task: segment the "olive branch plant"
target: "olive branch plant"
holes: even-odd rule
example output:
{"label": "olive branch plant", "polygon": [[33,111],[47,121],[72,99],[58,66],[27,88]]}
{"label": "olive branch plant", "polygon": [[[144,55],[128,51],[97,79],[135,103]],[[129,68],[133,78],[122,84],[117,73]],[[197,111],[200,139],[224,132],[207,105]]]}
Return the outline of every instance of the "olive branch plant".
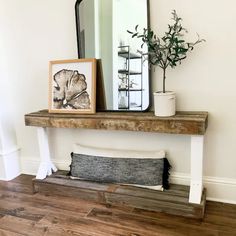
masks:
{"label": "olive branch plant", "polygon": [[187,57],[187,53],[193,50],[196,45],[205,41],[204,39],[200,39],[199,35],[197,34],[198,37],[196,41],[192,42],[186,42],[184,38],[185,34],[189,32],[182,25],[182,19],[177,14],[175,10],[172,10],[172,16],[173,24],[168,24],[168,31],[164,33],[164,37],[158,37],[154,32],[154,31],[149,28],[144,28],[142,34],[138,30],[139,25],[136,25],[134,32],[127,30],[128,33],[132,34],[132,38],[141,38],[142,42],[141,47],[142,49],[144,45],[147,45],[148,51],[144,53],[138,49],[139,54],[140,52],[144,58],[144,60],[148,60],[149,65],[155,66],[159,66],[163,71],[163,88],[162,92],[165,93],[166,91],[166,71],[168,67],[174,68],[178,65]]}

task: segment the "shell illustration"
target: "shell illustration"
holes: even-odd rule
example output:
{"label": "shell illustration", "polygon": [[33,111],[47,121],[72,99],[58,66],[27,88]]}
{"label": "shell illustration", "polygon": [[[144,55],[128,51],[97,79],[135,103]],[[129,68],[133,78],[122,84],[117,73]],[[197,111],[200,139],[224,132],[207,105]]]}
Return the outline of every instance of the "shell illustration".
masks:
{"label": "shell illustration", "polygon": [[87,86],[86,79],[85,75],[81,74],[76,70],[69,70],[63,69],[56,73],[53,77],[53,107],[56,109],[90,109],[91,104],[89,95],[87,91]]}

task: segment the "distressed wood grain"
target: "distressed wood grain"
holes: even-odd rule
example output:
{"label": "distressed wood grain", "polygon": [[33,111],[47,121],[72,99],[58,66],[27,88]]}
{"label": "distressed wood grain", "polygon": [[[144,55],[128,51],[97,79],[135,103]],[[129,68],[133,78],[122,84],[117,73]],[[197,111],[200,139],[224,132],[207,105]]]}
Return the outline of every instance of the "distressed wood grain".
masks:
{"label": "distressed wood grain", "polygon": [[15,233],[8,231],[0,229],[0,235],[3,236],[23,236],[23,234]]}
{"label": "distressed wood grain", "polygon": [[152,132],[176,134],[199,135],[204,135],[206,131],[208,122],[208,112],[183,112],[179,111],[175,116],[171,117],[158,117],[154,116],[153,112],[147,112],[143,113],[139,112],[99,112],[95,114],[89,114],[85,115],[79,114],[68,114],[50,113],[46,110],[30,113],[25,115],[25,122],[26,126],[46,127],[55,128],[84,128],[93,129],[114,130],[135,131]]}
{"label": "distressed wood grain", "polygon": [[127,214],[123,212],[118,212],[113,210],[99,209],[95,208],[88,214],[87,218],[103,223],[111,224],[117,227],[126,227],[134,230],[137,226],[137,224],[142,226],[143,235],[147,234],[148,235],[169,235],[170,230],[172,231],[171,236],[181,236],[185,235],[198,236],[200,235],[205,236],[218,236],[217,230],[210,230],[206,231],[198,228],[197,232],[195,227],[186,225],[182,225],[178,223],[164,221],[160,218],[155,220],[151,219],[144,219],[140,216],[137,215]]}
{"label": "distressed wood grain", "polygon": [[64,171],[60,171],[52,175],[43,180],[34,179],[33,182],[36,193],[37,192],[49,195],[67,196],[76,198],[89,200],[97,203],[106,204],[114,206],[129,207],[133,208],[150,210],[152,211],[163,212],[175,215],[179,215],[187,217],[200,219],[203,218],[206,201],[206,195],[204,190],[201,204],[191,204],[188,202],[189,192],[189,187],[178,185],[171,185],[169,190],[163,191],[165,192],[130,186],[119,185],[113,184],[97,183],[85,181],[73,180],[68,177]]}

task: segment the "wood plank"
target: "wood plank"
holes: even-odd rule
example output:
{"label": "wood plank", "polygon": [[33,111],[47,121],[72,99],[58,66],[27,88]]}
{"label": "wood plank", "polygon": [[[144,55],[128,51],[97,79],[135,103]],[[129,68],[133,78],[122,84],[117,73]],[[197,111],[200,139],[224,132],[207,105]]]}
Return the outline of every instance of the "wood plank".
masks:
{"label": "wood plank", "polygon": [[0,189],[3,190],[7,190],[15,192],[19,192],[24,193],[33,194],[32,182],[32,180],[30,185],[28,184],[20,184],[16,182],[12,181],[14,182],[9,181],[11,182],[0,181]]}
{"label": "wood plank", "polygon": [[[0,214],[3,215],[7,215],[21,218],[34,221],[37,221],[43,218],[44,214],[47,212],[42,212],[41,210],[37,210],[37,213],[35,213],[35,209],[36,210],[33,206],[32,208],[23,206],[21,205],[26,205],[21,203],[21,204],[20,208],[18,203],[16,203],[14,204],[7,201],[0,200]],[[43,214],[41,213],[45,213]]]}
{"label": "wood plank", "polygon": [[[168,221],[171,217],[171,221],[177,224],[184,224],[191,225],[195,227],[199,227],[206,230],[206,231],[209,229],[219,231],[219,235],[236,235],[236,214],[228,214],[232,209],[236,210],[236,205],[229,204],[231,209],[219,209],[218,207],[219,203],[213,202],[208,202],[206,206],[207,206],[206,211],[204,218],[205,219],[201,221],[194,219],[183,217],[177,216],[170,216],[170,215],[152,211],[148,211],[139,209],[134,209],[133,213],[135,214],[142,215],[142,216],[154,219],[160,219]],[[211,208],[215,210],[215,215],[212,214],[211,209]]]}
{"label": "wood plank", "polygon": [[137,208],[161,212],[195,218],[199,219],[203,218],[206,201],[206,195],[204,190],[204,192],[201,204],[191,204],[188,202],[189,190],[188,186],[173,185],[173,189],[167,190],[163,192],[130,186],[124,186],[112,184],[98,183],[76,180],[72,180],[66,176],[66,172],[58,172],[43,180],[39,180],[35,179],[33,180],[35,191],[41,193],[49,195],[54,195],[72,197],[93,201],[98,203],[124,207]]}
{"label": "wood plank", "polygon": [[43,214],[46,212],[44,211],[49,212],[53,209],[57,211],[57,212],[66,211],[75,212],[72,214],[79,214],[82,216],[86,215],[91,209],[97,206],[97,204],[92,202],[84,201],[80,199],[79,200],[80,204],[78,204],[78,198],[71,198],[59,196],[55,195],[56,196],[52,196],[40,194],[28,195],[29,194],[18,193],[6,191],[0,191],[0,198],[1,204],[0,206],[5,205],[5,202],[9,202],[8,203],[7,209],[17,208],[17,204],[19,206],[29,207],[31,208],[33,207],[38,208],[41,210],[35,212],[43,212],[39,214]]}
{"label": "wood plank", "polygon": [[[118,227],[126,227],[131,229],[135,229],[138,225],[142,225],[143,233],[154,235],[183,235],[200,236],[198,235],[206,236],[213,235],[218,236],[218,230],[210,230],[206,231],[201,229],[196,230],[196,228],[191,225],[188,226],[187,224],[181,225],[179,223],[175,223],[159,219],[154,220],[150,219],[143,218],[142,216],[138,215],[127,214],[123,212],[119,212],[95,208],[91,211],[87,217],[88,218],[98,222],[110,224],[114,225]],[[178,230],[175,228],[178,227]]]}
{"label": "wood plank", "polygon": [[58,176],[55,172],[53,175],[49,176],[45,179],[43,180],[33,179],[33,183],[35,182],[39,182],[50,184],[52,185],[56,184],[63,185],[70,187],[78,187],[82,189],[86,189],[100,191],[106,191],[108,187],[108,184],[102,183],[91,182],[87,181],[83,181],[71,179],[67,176],[64,176],[64,178],[60,177],[58,179]]}
{"label": "wood plank", "polygon": [[175,201],[181,202],[185,204],[188,203],[189,190],[189,186],[184,186],[187,187],[185,191],[177,191],[174,189],[171,188],[175,185],[170,185],[170,187],[168,190],[160,191],[155,191],[150,189],[138,188],[133,186],[129,186],[121,185],[116,189],[115,193],[125,195],[135,196],[138,197],[151,199],[156,200],[163,200],[163,196],[165,198],[164,200],[168,201],[172,201],[177,202]]}
{"label": "wood plank", "polygon": [[[23,194],[17,193],[18,194],[13,193],[13,195],[8,194],[4,194],[3,197],[0,197],[0,215],[9,215],[25,219],[34,221],[38,221],[42,218],[49,213],[54,213],[55,209],[63,214],[70,212],[67,214],[72,214],[78,217],[83,217],[88,214],[91,209],[97,205],[95,204],[89,204],[87,201],[80,205],[77,204],[78,201],[71,201],[71,199],[67,199],[63,198],[61,199],[57,197],[53,198],[45,197],[37,195],[31,196]],[[55,201],[52,200],[55,199]]]}
{"label": "wood plank", "polygon": [[208,112],[177,112],[176,116],[170,117],[158,117],[154,116],[153,112],[144,112],[146,113],[138,112],[99,112],[95,114],[91,115],[73,114],[49,113],[46,109],[41,111],[35,112],[25,115],[25,122],[26,126],[48,127],[53,128],[85,128],[94,129],[117,130],[133,131],[154,132],[176,134],[202,135],[206,132],[208,120]]}
{"label": "wood plank", "polygon": [[9,231],[3,230],[0,229],[0,235],[3,236],[23,236],[23,234],[15,233]]}
{"label": "wood plank", "polygon": [[65,236],[90,236],[91,234],[84,233],[73,231],[73,229],[69,228],[67,229],[53,226],[49,227],[46,225],[32,221],[11,216],[7,216],[1,219],[0,222],[0,227],[3,232],[7,232],[9,233],[5,235],[13,236],[16,235],[16,236],[20,235],[35,236],[43,236],[41,235],[48,236],[60,236],[58,235]]}
{"label": "wood plank", "polygon": [[18,176],[9,182],[17,183],[22,185],[26,185],[32,187],[32,179],[35,177],[32,175],[28,175],[22,174]]}
{"label": "wood plank", "polygon": [[[204,213],[203,206],[199,205],[189,204],[187,201],[184,205],[183,203],[178,201],[178,199],[176,199],[175,203],[172,199],[171,201],[166,200],[161,200],[137,197],[136,196],[124,195],[115,194],[109,193],[105,193],[106,202],[113,205],[125,205],[136,208],[143,209],[160,212],[163,212],[174,215],[178,215],[187,217],[200,219],[203,218]],[[165,195],[163,195],[163,199],[165,199]]]}
{"label": "wood plank", "polygon": [[55,227],[68,230],[72,230],[73,232],[77,232],[91,236],[126,236],[151,236],[154,234],[149,234],[147,230],[144,234],[144,232],[138,228],[134,229],[134,228],[131,229],[127,227],[123,227],[121,226],[108,224],[105,222],[98,222],[98,221],[87,218],[78,218],[72,215],[60,214],[55,213],[57,214],[49,214],[42,219],[39,223],[41,225],[47,226],[48,228]]}
{"label": "wood plank", "polygon": [[45,235],[48,229],[48,227],[44,226],[37,226],[37,225],[34,221],[28,220],[25,219],[12,216],[4,216],[4,217],[0,219],[0,227],[1,229],[15,233],[19,233],[25,235],[32,236],[32,235],[36,236],[40,236]]}
{"label": "wood plank", "polygon": [[104,203],[102,199],[103,199],[103,195],[99,194],[102,192],[91,190],[87,190],[83,188],[74,187],[63,185],[59,185],[55,183],[54,184],[46,183],[42,182],[44,181],[34,181],[34,186],[35,191],[41,193],[46,194],[49,196],[56,196],[54,195],[60,196],[71,197],[75,197],[86,200],[91,201],[97,202]]}
{"label": "wood plank", "polygon": [[236,205],[229,204],[225,203],[213,202],[208,202],[208,207],[206,210],[206,215],[204,223],[205,226],[208,227],[213,225],[219,229],[224,230],[231,229],[231,232],[236,232]]}

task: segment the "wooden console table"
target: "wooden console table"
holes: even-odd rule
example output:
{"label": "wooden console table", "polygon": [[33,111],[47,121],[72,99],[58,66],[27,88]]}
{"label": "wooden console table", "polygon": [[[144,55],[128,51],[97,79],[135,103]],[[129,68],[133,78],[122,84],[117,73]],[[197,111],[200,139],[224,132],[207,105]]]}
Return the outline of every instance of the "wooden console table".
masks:
{"label": "wooden console table", "polygon": [[189,199],[189,203],[201,204],[203,185],[202,171],[203,165],[203,158],[204,136],[207,128],[208,114],[207,112],[178,112],[174,117],[158,117],[154,116],[153,112],[147,112],[143,113],[139,112],[99,112],[93,115],[69,114],[48,113],[47,109],[41,111],[35,112],[25,115],[25,122],[26,126],[34,126],[38,127],[38,138],[40,151],[41,163],[37,174],[36,179],[44,179],[47,175],[51,175],[52,171],[56,171],[57,169],[52,162],[50,156],[46,128],[83,128],[94,129],[115,130],[134,131],[153,132],[174,134],[191,135],[191,178]]}

